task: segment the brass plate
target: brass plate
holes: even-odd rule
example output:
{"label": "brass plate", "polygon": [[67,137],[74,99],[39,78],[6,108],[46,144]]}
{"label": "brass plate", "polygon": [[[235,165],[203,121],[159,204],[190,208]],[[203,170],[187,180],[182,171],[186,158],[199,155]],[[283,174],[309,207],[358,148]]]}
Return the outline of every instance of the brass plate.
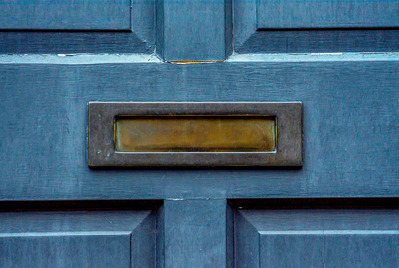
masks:
{"label": "brass plate", "polygon": [[302,166],[302,102],[190,102],[186,103],[172,102],[89,102],[89,136],[88,163],[90,167],[122,167],[145,166]]}
{"label": "brass plate", "polygon": [[275,137],[275,118],[266,116],[192,116],[123,116],[116,117],[115,124],[115,143],[117,152],[269,152],[274,151],[276,146]]}

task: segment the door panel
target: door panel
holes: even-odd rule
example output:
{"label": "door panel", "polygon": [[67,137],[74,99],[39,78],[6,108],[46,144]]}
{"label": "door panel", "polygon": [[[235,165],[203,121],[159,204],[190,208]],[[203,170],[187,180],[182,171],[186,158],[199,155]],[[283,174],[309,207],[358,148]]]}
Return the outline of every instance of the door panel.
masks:
{"label": "door panel", "polygon": [[116,233],[108,232],[104,233],[84,234],[72,232],[68,234],[52,234],[46,233],[38,235],[29,233],[22,236],[12,234],[10,235],[0,236],[0,246],[2,253],[1,263],[6,267],[78,267],[129,267],[130,261],[130,233]]}
{"label": "door panel", "polygon": [[[349,58],[328,62],[317,60],[313,62],[301,62],[301,55],[298,62],[246,62],[231,62],[206,64],[181,65],[156,63],[98,64],[65,65],[57,64],[2,64],[0,73],[3,89],[0,93],[4,109],[0,111],[0,118],[3,125],[0,132],[1,152],[1,175],[0,194],[2,199],[15,200],[71,199],[106,199],[229,198],[311,197],[374,197],[392,197],[398,193],[399,156],[397,152],[399,131],[399,112],[397,99],[399,99],[399,66],[395,55],[386,55],[382,62],[381,57],[356,60]],[[303,101],[303,131],[304,163],[301,169],[254,170],[248,169],[182,169],[94,170],[87,167],[87,103],[92,100],[121,101],[246,101],[255,99],[259,101]]]}
{"label": "door panel", "polygon": [[299,53],[352,52],[386,52],[398,51],[398,37],[399,15],[396,0],[382,1],[310,1],[270,0],[265,1],[235,1],[233,6],[234,14],[233,23],[234,49],[236,53]]}
{"label": "door panel", "polygon": [[155,3],[151,1],[109,0],[98,1],[94,0],[69,0],[65,1],[35,0],[30,1],[20,0],[0,0],[0,44],[0,53],[37,53],[44,54],[53,53],[58,54],[67,53],[71,54],[82,53],[145,53],[149,54],[154,52],[155,36],[155,15],[154,11]]}
{"label": "door panel", "polygon": [[[399,18],[394,0],[372,2],[362,1],[240,1],[106,0],[28,1],[0,0],[0,49],[0,211],[0,231],[0,266],[97,267],[255,267],[358,266],[397,267],[398,263],[399,131]],[[87,160],[88,101],[203,102],[303,101],[303,167],[294,169],[206,168],[191,168],[89,169]],[[327,205],[320,208],[309,199],[328,199]],[[309,202],[304,206],[279,206],[283,199],[295,204]],[[350,206],[355,197],[360,197],[361,207]],[[338,197],[343,198],[337,206],[328,203]],[[160,200],[156,206],[145,205],[151,200]],[[271,206],[257,206],[269,198]],[[71,205],[74,199],[82,205],[77,208]],[[244,199],[253,205],[239,204]],[[40,204],[39,210],[28,208]]]}
{"label": "door panel", "polygon": [[338,53],[353,53],[353,55],[361,55],[366,53],[381,52],[379,53],[391,52],[395,52],[399,51],[399,31],[397,28],[387,29],[357,29],[326,29],[274,30],[260,29],[252,33],[242,45],[236,47],[237,54],[258,53],[303,53],[307,54],[312,53]]}
{"label": "door panel", "polygon": [[399,245],[399,209],[380,209],[376,210],[362,209],[299,209],[269,210],[238,210],[235,214],[235,254],[236,267],[382,267],[396,267],[399,263],[399,253],[397,249]]}
{"label": "door panel", "polygon": [[2,0],[0,3],[0,12],[2,15],[0,18],[0,29],[16,29],[25,30],[27,29],[40,30],[48,29],[53,30],[130,30],[130,0],[105,0],[100,1],[92,0],[79,1],[67,0],[66,1],[36,0],[25,1],[21,0]]}
{"label": "door panel", "polygon": [[0,262],[2,267],[150,267],[155,265],[156,223],[156,216],[152,211],[52,211],[20,212],[6,212],[0,213]]}
{"label": "door panel", "polygon": [[397,0],[378,1],[358,0],[351,0],[303,1],[281,0],[264,0],[262,1],[257,1],[257,22],[258,28],[270,28],[274,29],[281,28],[335,28],[348,27],[352,28],[365,27],[399,27],[399,11],[397,7],[399,3]]}
{"label": "door panel", "polygon": [[231,229],[233,220],[232,215],[229,211],[230,209],[224,200],[166,200],[164,204],[164,225],[165,267],[179,267],[183,268],[188,267],[230,267],[232,260],[233,241]]}
{"label": "door panel", "polygon": [[231,0],[213,1],[191,0],[188,4],[185,2],[170,0],[157,1],[157,53],[164,59],[168,61],[222,61],[232,53],[232,17]]}

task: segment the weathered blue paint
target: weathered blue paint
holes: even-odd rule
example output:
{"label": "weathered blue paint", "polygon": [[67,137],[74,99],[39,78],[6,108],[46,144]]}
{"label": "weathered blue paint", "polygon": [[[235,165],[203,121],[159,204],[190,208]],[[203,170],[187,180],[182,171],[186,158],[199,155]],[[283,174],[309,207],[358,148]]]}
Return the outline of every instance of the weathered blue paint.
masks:
{"label": "weathered blue paint", "polygon": [[258,1],[252,1],[257,3],[257,13],[256,15],[258,28],[281,28],[285,29],[290,28],[349,28],[372,27],[399,27],[399,18],[397,10],[398,0],[385,0],[381,1],[377,0],[336,0],[314,1],[271,0],[260,0]]}
{"label": "weathered blue paint", "polygon": [[367,53],[378,52],[399,52],[399,30],[395,29],[348,29],[344,30],[340,29],[318,30],[313,29],[295,30],[260,30],[255,32],[242,44],[236,46],[236,50],[239,54],[248,53],[324,53],[363,52]]}
{"label": "weathered blue paint", "polygon": [[87,0],[83,1],[65,0],[61,1],[45,0],[31,0],[27,1],[21,0],[0,0],[0,29],[13,30],[107,30],[130,30],[130,4],[131,0]]}
{"label": "weathered blue paint", "polygon": [[238,210],[235,215],[236,255],[236,267],[289,267],[293,266],[306,267],[347,267],[351,266],[368,267],[396,267],[399,262],[399,253],[397,249],[399,245],[399,211],[395,209],[378,210],[356,209],[338,209],[302,210],[289,209],[285,210]]}
{"label": "weathered blue paint", "polygon": [[6,32],[0,32],[0,53],[11,54],[23,54],[27,53],[42,54],[65,54],[88,53],[115,53],[116,50],[119,53],[150,53],[154,52],[154,48],[153,43],[146,43],[139,39],[135,32],[108,31],[90,32],[66,32],[50,31],[52,32],[40,31],[29,32],[19,31],[16,32],[8,31]]}
{"label": "weathered blue paint", "polygon": [[131,0],[103,0],[75,1],[69,0],[65,1],[35,0],[30,1],[20,0],[5,1],[0,0],[0,30],[5,30],[0,32],[0,53],[53,53],[57,54],[66,53],[154,53],[155,49],[155,2],[150,0],[139,1]]}
{"label": "weathered blue paint", "polygon": [[234,51],[240,53],[298,53],[321,52],[371,52],[398,51],[397,38],[397,28],[399,24],[399,19],[396,0],[378,1],[334,1],[291,1],[287,0],[243,1],[236,0],[233,6],[234,13],[233,20]]}
{"label": "weathered blue paint", "polygon": [[[9,29],[0,33],[0,155],[0,267],[77,267],[82,266],[105,267],[233,267],[324,266],[329,267],[354,266],[399,267],[398,215],[399,181],[399,93],[398,28],[398,18],[394,1],[351,1],[314,3],[297,1],[183,1],[163,0],[51,1],[52,7],[45,8],[37,1],[20,1],[30,6],[9,7],[18,0],[0,1],[0,29]],[[87,101],[135,101],[302,101],[304,109],[304,165],[302,169],[171,169],[90,170],[87,166]],[[154,55],[155,50],[164,60],[201,61],[224,60],[234,53],[226,62],[207,64],[179,65],[164,63]],[[343,196],[339,206],[317,209],[313,197],[324,197],[328,200]],[[363,208],[344,209],[353,197],[362,197]],[[278,204],[288,201],[311,209],[302,209],[298,206],[283,208]],[[141,199],[139,205],[129,207],[123,200]],[[285,8],[281,14],[272,13],[275,5]],[[73,199],[87,205],[76,209]],[[268,208],[262,207],[266,198],[270,198]],[[50,204],[45,200],[67,200]],[[155,208],[151,199],[161,200]],[[382,201],[373,197],[392,197]],[[115,5],[103,8],[105,2]],[[18,199],[21,203],[5,202]],[[288,11],[299,16],[287,16]]]}
{"label": "weathered blue paint", "polygon": [[149,211],[77,211],[69,212],[55,211],[53,212],[15,212],[1,213],[0,222],[0,261],[1,267],[136,267],[150,267],[155,265],[155,259],[156,249],[154,244],[156,235],[155,231],[155,215]]}
{"label": "weathered blue paint", "polygon": [[226,222],[227,218],[226,211],[227,205],[225,200],[165,200],[164,206],[165,258],[165,267],[187,267],[191,266],[200,267],[225,267],[228,260],[226,248],[227,243]]}
{"label": "weathered blue paint", "polygon": [[[1,66],[2,89],[0,95],[3,101],[1,113],[1,177],[0,192],[2,200],[90,199],[228,198],[370,196],[397,196],[399,188],[398,179],[399,158],[397,152],[399,131],[398,80],[399,64],[395,61],[341,61],[337,62],[252,62],[179,65],[161,63],[135,64],[73,65],[31,64],[23,65],[13,64]],[[92,100],[125,101],[303,101],[304,113],[304,165],[302,169],[292,170],[206,170],[90,170],[87,166],[87,102]]]}
{"label": "weathered blue paint", "polygon": [[157,3],[157,53],[164,59],[168,61],[181,61],[185,60],[194,61],[206,61],[223,60],[232,53],[232,21],[231,0],[215,1],[210,1],[192,0],[189,5],[185,1],[164,0]]}

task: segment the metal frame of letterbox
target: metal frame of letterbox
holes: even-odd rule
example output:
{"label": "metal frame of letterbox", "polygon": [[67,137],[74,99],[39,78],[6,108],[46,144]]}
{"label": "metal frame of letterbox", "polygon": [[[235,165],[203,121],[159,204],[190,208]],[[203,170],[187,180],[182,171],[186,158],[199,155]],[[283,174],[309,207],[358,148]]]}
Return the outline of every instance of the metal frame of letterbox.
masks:
{"label": "metal frame of letterbox", "polygon": [[[174,167],[185,166],[203,167],[222,166],[294,166],[298,167],[302,166],[302,102],[89,102],[88,165],[92,167],[129,167],[164,166]],[[115,129],[114,125],[116,116],[150,116],[170,115],[239,115],[243,116],[260,115],[276,117],[276,150],[271,152],[116,152],[114,141]]]}

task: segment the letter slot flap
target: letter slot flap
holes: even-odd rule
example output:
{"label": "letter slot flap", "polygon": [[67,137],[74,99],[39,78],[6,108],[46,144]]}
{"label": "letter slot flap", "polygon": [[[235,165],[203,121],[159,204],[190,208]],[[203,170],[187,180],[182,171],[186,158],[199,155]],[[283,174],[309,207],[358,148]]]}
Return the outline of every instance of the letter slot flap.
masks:
{"label": "letter slot flap", "polygon": [[89,102],[89,137],[88,162],[90,167],[169,166],[302,166],[302,102],[186,102]]}

